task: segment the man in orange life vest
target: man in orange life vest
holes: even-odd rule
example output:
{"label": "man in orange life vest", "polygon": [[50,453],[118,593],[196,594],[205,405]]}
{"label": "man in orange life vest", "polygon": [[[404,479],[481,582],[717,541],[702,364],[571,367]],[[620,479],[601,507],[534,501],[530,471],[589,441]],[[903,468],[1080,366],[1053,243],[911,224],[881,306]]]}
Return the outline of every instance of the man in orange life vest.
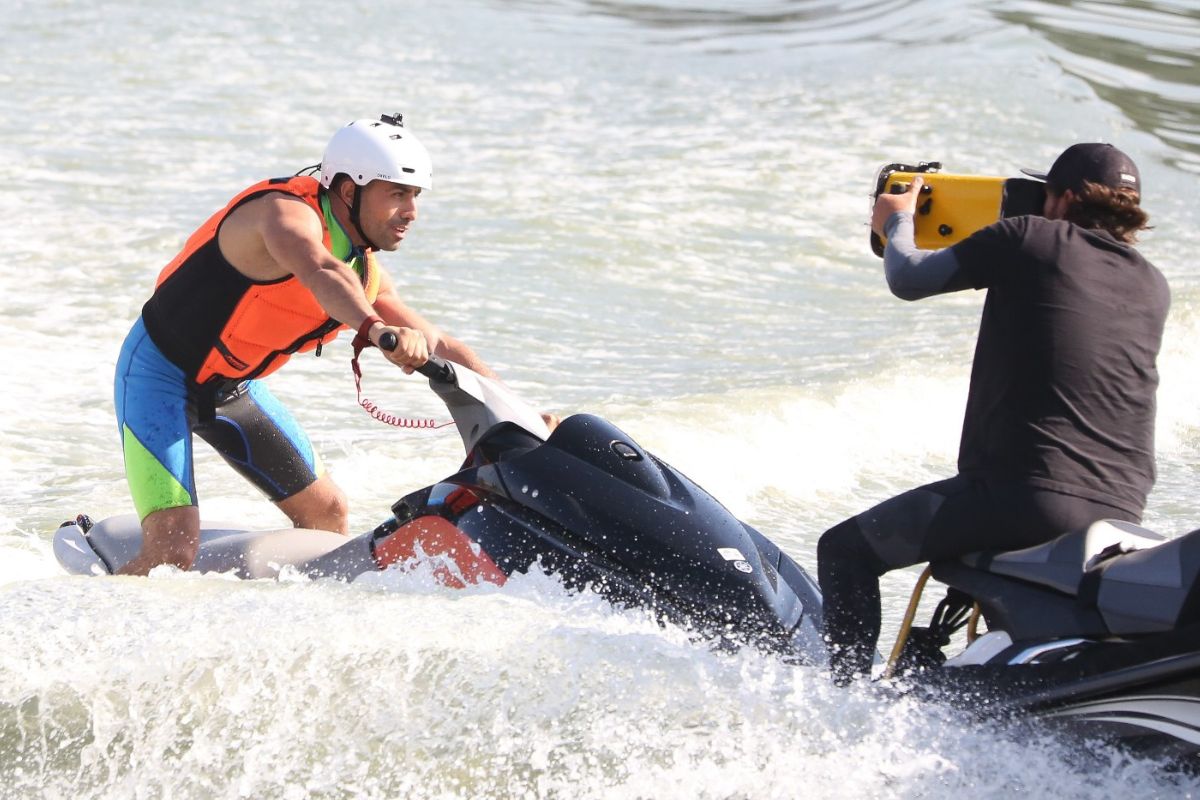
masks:
{"label": "man in orange life vest", "polygon": [[115,400],[128,480],[144,534],[141,552],[120,572],[140,575],[163,563],[189,568],[198,551],[200,522],[192,465],[192,433],[208,441],[232,466],[268,495],[297,527],[347,532],[347,500],[323,468],[304,431],[259,379],[278,369],[294,352],[317,351],[347,326],[374,345],[390,330],[400,343],[386,358],[409,373],[435,353],[491,377],[495,376],[469,347],[438,329],[401,301],[389,276],[376,263],[371,251],[396,249],[417,217],[418,196],[431,186],[431,161],[423,146],[397,115],[351,122],[337,132],[326,147],[319,175],[266,180],[242,192],[191,236],[181,253],[167,265],[124,344],[116,371]]}

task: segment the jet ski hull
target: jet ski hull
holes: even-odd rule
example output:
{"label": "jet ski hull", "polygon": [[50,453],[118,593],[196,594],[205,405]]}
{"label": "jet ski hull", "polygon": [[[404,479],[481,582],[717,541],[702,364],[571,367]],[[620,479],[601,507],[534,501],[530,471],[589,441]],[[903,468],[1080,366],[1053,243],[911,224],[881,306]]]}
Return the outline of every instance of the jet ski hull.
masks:
{"label": "jet ski hull", "polygon": [[1020,698],[1027,710],[1039,718],[1071,727],[1095,737],[1117,740],[1142,752],[1159,756],[1196,758],[1200,753],[1200,653],[1188,652],[1169,658],[1140,664],[1067,687],[1055,687]]}
{"label": "jet ski hull", "polygon": [[[1191,628],[1135,644],[1128,642],[1098,642],[1076,639],[1014,643],[985,663],[927,668],[905,677],[920,684],[918,691],[929,699],[962,707],[964,699],[981,719],[1033,719],[1079,737],[1115,742],[1145,755],[1196,760],[1200,755],[1200,654],[1196,650],[1200,629]],[[1032,662],[1021,661],[1031,653],[1038,653]]]}

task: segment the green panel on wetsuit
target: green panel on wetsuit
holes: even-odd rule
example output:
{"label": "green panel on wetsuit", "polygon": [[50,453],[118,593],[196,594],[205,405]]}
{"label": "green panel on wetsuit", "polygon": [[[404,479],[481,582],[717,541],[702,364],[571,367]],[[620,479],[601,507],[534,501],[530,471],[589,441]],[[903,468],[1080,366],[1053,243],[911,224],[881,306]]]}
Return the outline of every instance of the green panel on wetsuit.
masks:
{"label": "green panel on wetsuit", "polygon": [[122,429],[125,467],[129,485],[139,519],[143,520],[151,513],[165,509],[195,505],[195,500],[184,486],[167,470],[135,436],[126,424]]}

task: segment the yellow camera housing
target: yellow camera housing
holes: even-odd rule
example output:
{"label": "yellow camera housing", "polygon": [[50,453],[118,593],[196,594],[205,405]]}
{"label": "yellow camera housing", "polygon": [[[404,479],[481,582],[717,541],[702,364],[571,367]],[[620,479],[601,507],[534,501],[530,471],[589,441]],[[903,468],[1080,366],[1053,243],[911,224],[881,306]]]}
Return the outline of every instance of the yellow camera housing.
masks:
{"label": "yellow camera housing", "polygon": [[[976,231],[1003,218],[1031,214],[1041,214],[1044,203],[1044,183],[1029,179],[942,173],[940,162],[922,162],[918,165],[890,164],[881,169],[877,177],[873,199],[884,193],[904,193],[918,174],[926,181],[914,217],[915,243],[919,249],[935,250],[946,247],[960,241]],[[871,246],[876,255],[883,256],[886,239],[871,232]]]}

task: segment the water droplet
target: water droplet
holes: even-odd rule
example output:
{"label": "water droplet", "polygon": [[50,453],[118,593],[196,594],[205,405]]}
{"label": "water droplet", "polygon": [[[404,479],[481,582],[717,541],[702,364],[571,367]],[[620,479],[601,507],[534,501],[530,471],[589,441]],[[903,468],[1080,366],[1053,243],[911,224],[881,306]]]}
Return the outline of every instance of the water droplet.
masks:
{"label": "water droplet", "polygon": [[533,489],[532,494],[531,496],[535,498],[539,496],[539,490],[534,490]]}

